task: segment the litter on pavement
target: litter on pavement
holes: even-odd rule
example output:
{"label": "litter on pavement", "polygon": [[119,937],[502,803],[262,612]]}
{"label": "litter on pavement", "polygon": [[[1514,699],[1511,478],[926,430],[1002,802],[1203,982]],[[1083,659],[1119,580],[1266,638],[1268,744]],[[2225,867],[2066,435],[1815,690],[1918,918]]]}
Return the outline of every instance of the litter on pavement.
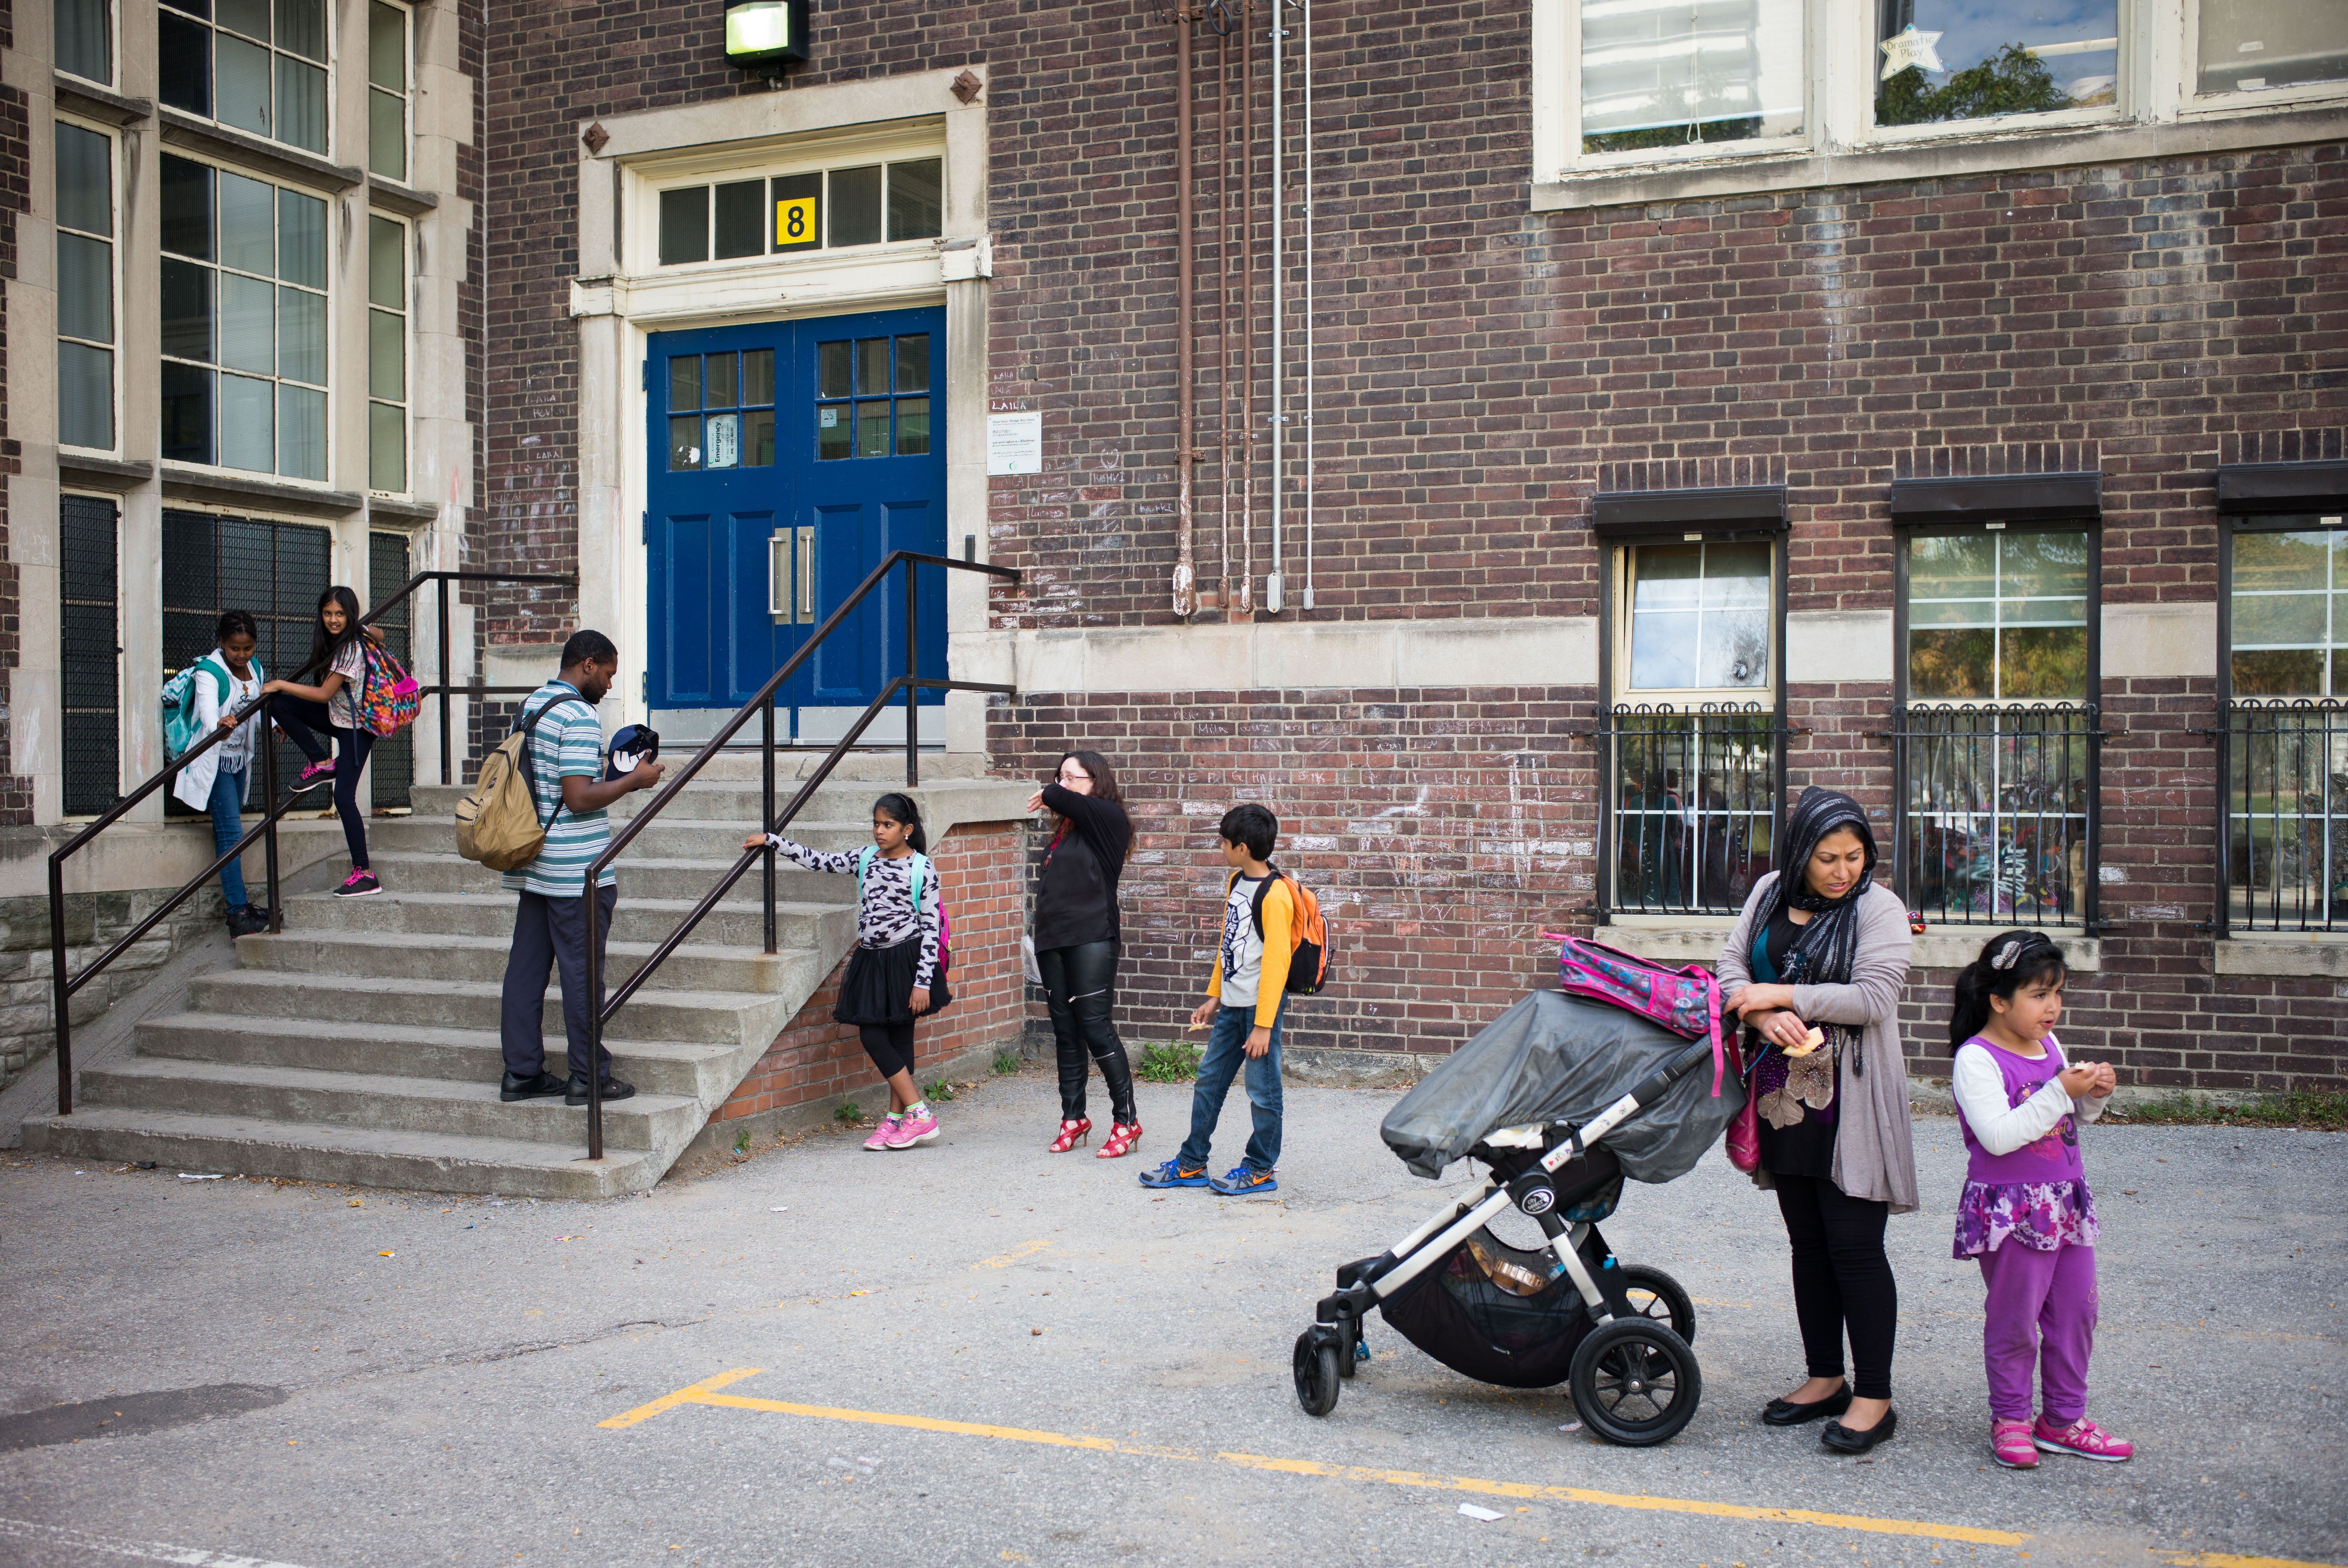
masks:
{"label": "litter on pavement", "polygon": [[190,1181],[213,1181],[225,1179],[221,1174],[199,1174],[181,1172],[179,1175],[179,1179]]}
{"label": "litter on pavement", "polygon": [[1458,1506],[1458,1512],[1468,1517],[1487,1522],[1498,1521],[1505,1517],[1501,1512],[1471,1504],[1463,1503]]}

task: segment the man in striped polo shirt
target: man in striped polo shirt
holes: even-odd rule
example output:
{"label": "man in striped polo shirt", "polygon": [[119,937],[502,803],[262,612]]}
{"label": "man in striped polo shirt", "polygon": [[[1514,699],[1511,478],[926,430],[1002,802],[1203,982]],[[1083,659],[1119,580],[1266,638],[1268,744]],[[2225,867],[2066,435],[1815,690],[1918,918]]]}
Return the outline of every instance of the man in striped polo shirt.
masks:
{"label": "man in striped polo shirt", "polygon": [[[518,724],[543,713],[528,741],[534,799],[547,835],[536,858],[503,876],[503,886],[520,895],[502,996],[501,1039],[504,1064],[500,1098],[507,1102],[561,1094],[569,1105],[585,1105],[589,1091],[584,874],[612,842],[606,807],[628,793],[657,784],[663,769],[647,761],[616,780],[602,780],[602,734],[594,709],[613,685],[619,666],[616,647],[603,633],[582,630],[565,642],[560,675],[524,700]],[[568,1078],[545,1071],[541,1009],[551,967],[560,969],[569,1058]],[[616,875],[607,867],[597,886],[599,948],[607,944],[616,901]],[[633,1087],[611,1078],[608,1051],[600,1063],[604,1101],[629,1098]]]}

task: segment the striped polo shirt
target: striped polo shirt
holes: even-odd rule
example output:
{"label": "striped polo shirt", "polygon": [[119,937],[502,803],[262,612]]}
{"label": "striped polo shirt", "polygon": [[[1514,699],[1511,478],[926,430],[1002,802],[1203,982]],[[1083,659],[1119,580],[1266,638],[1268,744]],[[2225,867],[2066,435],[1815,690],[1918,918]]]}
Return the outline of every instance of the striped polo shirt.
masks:
{"label": "striped polo shirt", "polygon": [[[535,801],[542,822],[553,812],[540,854],[526,865],[503,875],[504,888],[561,898],[580,898],[586,869],[611,844],[611,831],[606,809],[576,814],[560,807],[562,778],[575,776],[600,779],[602,773],[602,735],[598,719],[575,687],[560,680],[548,682],[524,701],[517,723],[537,714],[549,702],[558,704],[531,732],[530,741]],[[598,885],[615,886],[615,870],[606,867]]]}

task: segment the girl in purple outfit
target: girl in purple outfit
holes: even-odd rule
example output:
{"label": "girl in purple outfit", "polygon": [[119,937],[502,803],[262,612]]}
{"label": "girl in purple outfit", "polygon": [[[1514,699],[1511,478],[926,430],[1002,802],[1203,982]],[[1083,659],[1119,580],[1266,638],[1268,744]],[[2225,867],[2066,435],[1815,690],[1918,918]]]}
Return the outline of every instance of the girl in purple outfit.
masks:
{"label": "girl in purple outfit", "polygon": [[[2107,1434],[2085,1417],[2086,1375],[2097,1312],[2094,1248],[2098,1223],[2079,1153],[2077,1123],[2099,1118],[2116,1084],[2110,1063],[2069,1064],[2051,1030],[2059,1020],[2066,969],[2061,950],[2042,933],[2016,930],[1994,938],[1957,978],[1951,1039],[1954,1055],[1952,1087],[1971,1164],[1958,1210],[1952,1256],[1979,1258],[1987,1289],[1984,1356],[1993,1419],[1992,1457],[2007,1468],[2035,1468],[2040,1450],[2109,1462],[2131,1459],[2134,1445]],[[2043,1386],[2044,1408],[2032,1424],[2033,1368]]]}

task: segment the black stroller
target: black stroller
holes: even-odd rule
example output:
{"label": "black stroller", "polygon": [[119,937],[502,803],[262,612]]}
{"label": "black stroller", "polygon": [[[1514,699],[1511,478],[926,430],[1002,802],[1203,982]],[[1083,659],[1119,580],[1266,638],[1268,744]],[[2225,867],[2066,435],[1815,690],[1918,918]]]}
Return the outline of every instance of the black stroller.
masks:
{"label": "black stroller", "polygon": [[[1625,1178],[1666,1183],[1691,1169],[1744,1102],[1732,1061],[1715,1097],[1710,1040],[1690,1041],[1643,1017],[1598,1002],[1543,990],[1521,999],[1405,1097],[1383,1122],[1383,1139],[1416,1173],[1436,1179],[1457,1158],[1473,1158],[1490,1167],[1488,1181],[1381,1255],[1345,1265],[1293,1351],[1294,1387],[1307,1414],[1328,1415],[1361,1358],[1363,1319],[1374,1307],[1411,1343],[1464,1375],[1502,1387],[1537,1389],[1566,1382],[1578,1414],[1591,1430],[1617,1443],[1644,1447],[1667,1441],[1692,1419],[1701,1397],[1693,1305],[1683,1287],[1662,1269],[1618,1264],[1597,1225],[1617,1207]],[[1548,1245],[1528,1252],[1500,1242],[1486,1226],[1512,1205],[1540,1223]]]}

